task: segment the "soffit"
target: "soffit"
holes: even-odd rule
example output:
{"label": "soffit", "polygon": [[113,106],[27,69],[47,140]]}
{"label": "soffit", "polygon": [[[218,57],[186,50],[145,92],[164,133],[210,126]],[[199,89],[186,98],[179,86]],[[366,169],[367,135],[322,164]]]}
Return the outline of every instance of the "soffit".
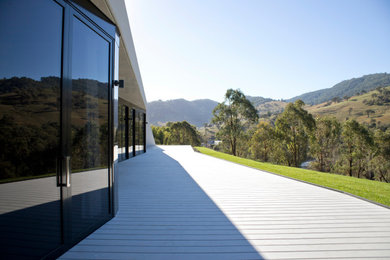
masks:
{"label": "soffit", "polygon": [[133,42],[124,1],[116,0],[91,0],[91,2],[109,18],[115,23],[121,36],[120,38],[119,59],[119,79],[123,79],[125,88],[119,90],[119,97],[129,102],[142,109],[146,110],[146,101],[142,81],[139,70]]}

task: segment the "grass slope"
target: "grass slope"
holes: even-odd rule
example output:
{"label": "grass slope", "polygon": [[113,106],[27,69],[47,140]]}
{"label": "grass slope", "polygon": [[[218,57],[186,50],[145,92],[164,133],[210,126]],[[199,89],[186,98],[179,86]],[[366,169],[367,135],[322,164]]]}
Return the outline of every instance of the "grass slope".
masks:
{"label": "grass slope", "polygon": [[[347,118],[354,119],[360,123],[367,122],[365,123],[370,123],[373,118],[377,124],[386,125],[390,125],[390,107],[387,105],[368,105],[363,102],[365,100],[372,100],[371,94],[379,92],[375,90],[369,92],[362,95],[356,96],[351,97],[348,101],[344,100],[344,101],[338,103],[334,103],[334,102],[327,106],[327,102],[312,106],[306,106],[305,108],[307,111],[315,116],[332,116],[337,118],[341,122],[345,121]],[[376,112],[368,117],[366,113],[368,109],[375,111]],[[390,89],[388,86],[387,89]]]}
{"label": "grass slope", "polygon": [[259,115],[266,114],[269,112],[276,114],[283,112],[284,109],[288,103],[281,101],[270,101],[261,104],[255,107],[257,108]]}
{"label": "grass slope", "polygon": [[258,169],[263,170],[285,176],[319,185],[346,192],[380,203],[385,205],[390,206],[390,184],[380,182],[333,174],[291,167],[259,162],[253,160],[237,157],[227,154],[215,151],[211,149],[203,147],[196,147],[197,150],[202,153],[208,155],[240,164]]}

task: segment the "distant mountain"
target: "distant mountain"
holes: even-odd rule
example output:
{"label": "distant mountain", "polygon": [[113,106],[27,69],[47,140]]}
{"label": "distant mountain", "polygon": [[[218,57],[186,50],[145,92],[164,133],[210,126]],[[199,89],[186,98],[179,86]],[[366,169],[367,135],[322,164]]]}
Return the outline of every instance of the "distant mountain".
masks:
{"label": "distant mountain", "polygon": [[257,107],[265,103],[269,102],[274,101],[274,100],[270,98],[266,98],[258,96],[254,97],[255,96],[246,96],[247,99],[256,107]]}
{"label": "distant mountain", "polygon": [[182,121],[185,120],[190,123],[196,126],[200,127],[205,123],[209,123],[212,117],[212,111],[218,103],[218,102],[208,99],[203,99],[191,101],[188,101],[184,99],[173,99],[175,100],[161,101],[161,100],[148,103],[149,122],[153,125],[161,125],[168,122]]}
{"label": "distant mountain", "polygon": [[[379,87],[383,87],[390,86],[390,74],[386,73],[378,73],[363,76],[359,78],[355,78],[343,81],[330,88],[320,90],[303,94],[299,96],[283,101],[274,100],[269,98],[250,96],[246,96],[252,103],[257,110],[260,116],[269,115],[275,115],[283,111],[288,102],[293,102],[298,99],[302,99],[307,105],[317,105],[331,100],[336,97],[343,99],[345,95],[349,97],[362,93],[371,91]],[[188,101],[183,99],[176,99],[165,101],[155,101],[148,103],[149,121],[152,125],[162,125],[168,122],[181,121],[185,120],[194,125],[199,127],[204,125],[204,123],[209,123],[212,117],[212,111],[219,102],[208,99],[204,99],[192,101]],[[354,111],[358,111],[356,106],[360,106],[359,101],[355,105]],[[321,109],[315,112],[315,114],[321,114]],[[386,123],[388,119],[384,119],[382,123]],[[345,118],[345,112],[341,115]],[[378,116],[383,113],[377,113]]]}
{"label": "distant mountain", "polygon": [[333,98],[338,97],[342,98],[345,96],[352,96],[363,91],[369,91],[374,89],[378,87],[384,87],[390,85],[390,74],[386,73],[379,73],[375,74],[366,75],[361,77],[343,81],[337,84],[330,88],[315,91],[306,93],[287,100],[285,101],[289,102],[293,102],[298,99],[302,100],[307,104],[313,105],[322,103],[330,100]]}
{"label": "distant mountain", "polygon": [[[185,120],[194,125],[200,127],[211,121],[212,116],[212,112],[218,102],[209,99],[205,99],[190,101],[183,99],[174,99],[176,100],[161,101],[161,100],[148,103],[149,121],[151,125],[162,125],[168,122],[182,121]],[[280,112],[284,109],[285,104],[278,104],[283,102],[272,100],[274,99],[260,97],[246,96],[252,103],[259,112],[264,114],[269,111],[273,113]]]}

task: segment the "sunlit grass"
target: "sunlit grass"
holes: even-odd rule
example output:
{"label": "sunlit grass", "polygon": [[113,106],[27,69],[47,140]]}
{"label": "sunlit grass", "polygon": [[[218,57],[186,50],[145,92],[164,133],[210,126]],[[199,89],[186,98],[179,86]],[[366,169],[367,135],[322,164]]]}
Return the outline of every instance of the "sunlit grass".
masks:
{"label": "sunlit grass", "polygon": [[375,181],[328,173],[326,173],[310,170],[292,167],[277,165],[268,163],[264,163],[248,159],[246,159],[215,151],[211,149],[202,147],[196,147],[197,150],[202,153],[208,155],[240,164],[258,169],[263,170],[285,176],[315,184],[350,193],[385,205],[390,206],[390,184],[381,182]]}

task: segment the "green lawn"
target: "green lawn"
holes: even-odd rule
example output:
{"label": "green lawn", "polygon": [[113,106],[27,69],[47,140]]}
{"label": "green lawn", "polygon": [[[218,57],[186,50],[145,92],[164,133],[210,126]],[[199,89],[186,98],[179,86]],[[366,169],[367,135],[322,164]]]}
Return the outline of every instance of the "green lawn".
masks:
{"label": "green lawn", "polygon": [[237,157],[227,154],[215,151],[211,149],[202,147],[194,147],[200,152],[207,155],[237,163],[259,169],[300,180],[350,193],[385,205],[390,206],[390,184],[381,182],[368,180],[334,174],[326,173],[310,170],[272,164],[259,162],[253,160]]}

